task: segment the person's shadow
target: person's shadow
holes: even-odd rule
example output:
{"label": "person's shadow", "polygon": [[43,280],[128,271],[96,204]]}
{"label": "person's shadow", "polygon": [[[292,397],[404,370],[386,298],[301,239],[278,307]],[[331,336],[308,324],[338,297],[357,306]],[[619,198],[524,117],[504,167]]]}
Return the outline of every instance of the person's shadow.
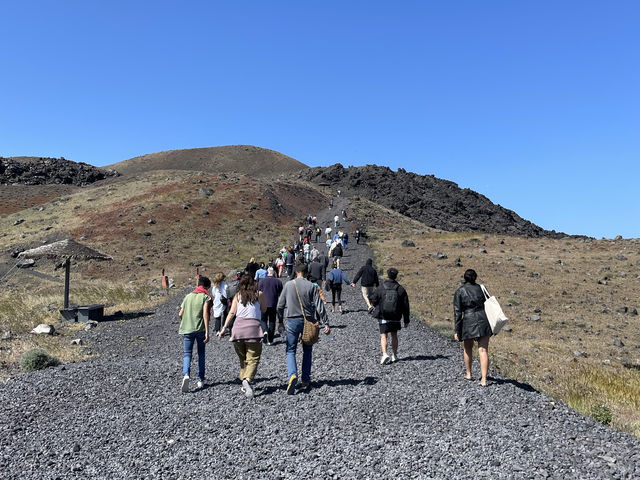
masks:
{"label": "person's shadow", "polygon": [[401,358],[400,360],[405,361],[431,361],[441,359],[450,358],[450,355],[441,355],[437,354],[439,355],[420,355]]}

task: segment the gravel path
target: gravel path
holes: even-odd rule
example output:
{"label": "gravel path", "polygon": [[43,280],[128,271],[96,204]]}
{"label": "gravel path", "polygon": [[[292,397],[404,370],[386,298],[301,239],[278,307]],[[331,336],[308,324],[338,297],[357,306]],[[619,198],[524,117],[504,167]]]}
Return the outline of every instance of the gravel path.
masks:
{"label": "gravel path", "polygon": [[[24,375],[0,385],[0,477],[25,479],[148,478],[431,478],[554,478],[571,479],[640,478],[640,442],[631,436],[606,428],[522,384],[502,379],[485,389],[463,379],[461,349],[416,320],[400,334],[399,363],[379,366],[379,336],[376,321],[367,315],[359,287],[343,289],[348,314],[330,314],[333,332],[314,347],[313,387],[294,396],[285,395],[286,371],[284,345],[280,338],[275,346],[265,347],[256,382],[256,398],[248,401],[239,391],[237,358],[229,341],[213,340],[207,347],[207,381],[204,390],[180,394],[182,342],[178,333],[177,309],[182,298],[172,298],[151,316],[101,323],[95,330],[83,333],[83,338],[100,356],[90,360]],[[350,279],[371,252],[351,241],[343,262]],[[342,205],[339,201],[333,211],[321,212],[322,225]]]}

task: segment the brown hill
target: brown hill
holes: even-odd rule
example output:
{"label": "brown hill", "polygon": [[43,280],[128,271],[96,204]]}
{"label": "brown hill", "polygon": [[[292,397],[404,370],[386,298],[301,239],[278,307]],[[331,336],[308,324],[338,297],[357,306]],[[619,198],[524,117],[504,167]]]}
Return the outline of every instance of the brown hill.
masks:
{"label": "brown hill", "polygon": [[265,176],[298,171],[309,167],[304,164],[279,152],[259,147],[247,145],[224,146],[163,151],[140,156],[107,166],[106,169],[114,169],[123,175],[132,176],[158,170],[176,170],[199,171],[210,173],[229,172],[237,172],[252,176]]}

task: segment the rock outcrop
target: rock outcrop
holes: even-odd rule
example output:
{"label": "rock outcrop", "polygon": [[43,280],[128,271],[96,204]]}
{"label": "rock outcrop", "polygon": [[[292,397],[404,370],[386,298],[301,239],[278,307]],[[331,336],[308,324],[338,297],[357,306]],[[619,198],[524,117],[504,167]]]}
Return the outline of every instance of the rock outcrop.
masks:
{"label": "rock outcrop", "polygon": [[437,178],[432,175],[420,175],[400,169],[396,173],[387,167],[372,165],[344,168],[340,163],[327,167],[311,168],[300,173],[300,178],[341,191],[343,195],[361,196],[423,223],[431,227],[448,231],[476,231],[497,234],[517,235],[531,237],[564,237],[565,234],[546,230],[522,218],[514,212],[493,203],[486,197],[470,189],[463,189],[453,182]]}
{"label": "rock outcrop", "polygon": [[6,158],[0,157],[0,184],[44,185],[57,184],[84,186],[109,177],[114,177],[119,175],[118,171],[101,169],[82,162],[76,162],[60,158],[34,158],[30,157],[25,159]]}

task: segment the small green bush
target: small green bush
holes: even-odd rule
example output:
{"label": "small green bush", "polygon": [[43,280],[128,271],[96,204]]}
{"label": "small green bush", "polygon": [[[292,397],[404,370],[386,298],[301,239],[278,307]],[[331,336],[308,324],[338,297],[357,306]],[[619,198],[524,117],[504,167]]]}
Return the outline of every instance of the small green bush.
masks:
{"label": "small green bush", "polygon": [[605,425],[609,425],[612,420],[612,413],[610,409],[604,404],[595,404],[591,409],[590,416],[595,420]]}
{"label": "small green bush", "polygon": [[26,371],[33,371],[59,365],[60,361],[55,357],[49,354],[45,350],[38,348],[27,351],[22,357],[20,363],[22,369]]}

